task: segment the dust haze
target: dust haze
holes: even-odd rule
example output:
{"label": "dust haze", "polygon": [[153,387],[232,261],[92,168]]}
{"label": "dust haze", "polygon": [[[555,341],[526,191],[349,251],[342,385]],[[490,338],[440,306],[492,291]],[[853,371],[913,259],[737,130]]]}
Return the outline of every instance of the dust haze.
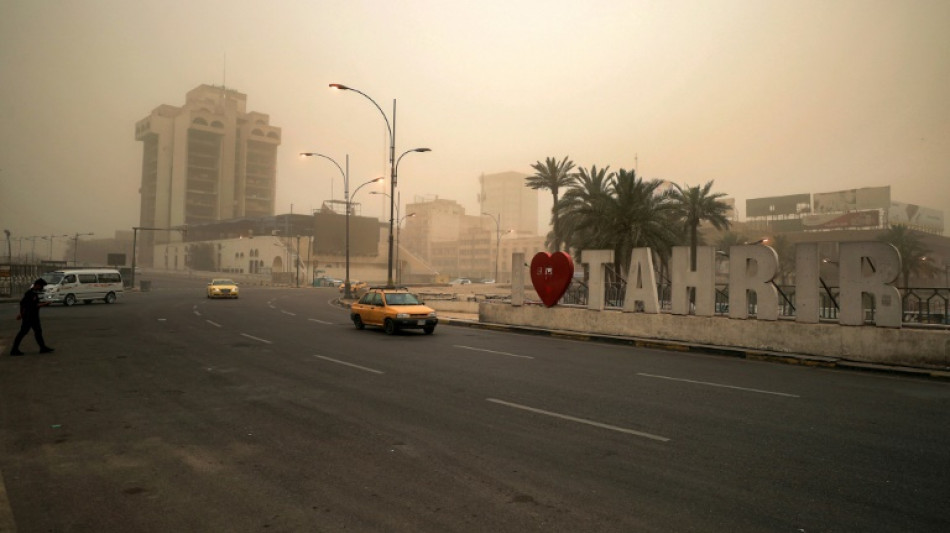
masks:
{"label": "dust haze", "polygon": [[[399,189],[403,204],[421,196],[453,199],[477,214],[478,175],[509,171],[532,173],[531,162],[568,156],[580,167],[636,168],[641,176],[695,185],[715,179],[715,189],[736,198],[742,219],[746,198],[890,185],[893,200],[950,211],[950,3],[935,1],[745,1],[691,2],[616,1],[557,3],[536,1],[434,2],[327,2],[173,1],[153,3],[95,0],[79,2],[13,0],[0,4],[0,227],[18,236],[90,233],[107,238],[138,224],[142,147],[134,138],[134,124],[162,104],[182,106],[186,92],[201,84],[223,85],[247,94],[247,110],[265,113],[283,131],[278,162],[276,213],[305,212],[343,193],[336,168],[297,156],[298,152],[317,151],[341,160],[349,154],[352,183],[388,174],[388,132],[379,111],[357,96],[328,89],[329,83],[342,83],[368,93],[389,114],[396,99],[396,153],[423,145],[433,151],[404,159],[399,168]],[[386,196],[365,196],[363,214],[389,218]],[[541,213],[547,214],[551,201],[542,194]]]}

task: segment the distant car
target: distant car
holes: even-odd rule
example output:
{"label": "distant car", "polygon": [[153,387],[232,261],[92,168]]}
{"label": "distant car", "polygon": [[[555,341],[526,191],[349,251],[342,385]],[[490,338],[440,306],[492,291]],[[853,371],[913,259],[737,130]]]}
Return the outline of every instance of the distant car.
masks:
{"label": "distant car", "polygon": [[[351,280],[350,283],[350,288],[351,294],[356,294],[360,291],[366,290],[369,286],[367,282]],[[339,290],[341,293],[345,292],[345,282],[341,282],[339,286]]]}
{"label": "distant car", "polygon": [[415,295],[403,289],[372,288],[355,303],[351,305],[351,319],[357,329],[363,329],[368,325],[382,327],[385,333],[391,335],[403,329],[422,329],[425,334],[432,334],[438,322],[437,313],[433,309],[422,304]]}
{"label": "distant car", "polygon": [[314,279],[314,286],[321,287],[337,287],[342,283],[341,280],[327,276],[322,276]]}
{"label": "distant car", "polygon": [[478,282],[478,283],[483,284],[494,284],[495,282],[495,280],[491,278],[487,278],[485,279],[480,279]]}
{"label": "distant car", "polygon": [[239,291],[238,284],[231,279],[215,278],[207,285],[207,298],[233,298],[235,299],[239,297]]}
{"label": "distant car", "polygon": [[462,285],[471,284],[472,282],[470,279],[466,278],[457,278],[451,281],[450,280],[450,285]]}

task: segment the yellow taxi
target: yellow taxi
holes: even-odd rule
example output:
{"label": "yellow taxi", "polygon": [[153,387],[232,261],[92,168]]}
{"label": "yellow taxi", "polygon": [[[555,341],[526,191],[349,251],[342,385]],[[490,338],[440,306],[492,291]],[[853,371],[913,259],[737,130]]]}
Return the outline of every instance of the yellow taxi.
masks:
{"label": "yellow taxi", "polygon": [[[369,283],[361,281],[351,280],[350,284],[350,288],[351,294],[355,295],[369,288]],[[339,290],[341,294],[345,292],[345,281],[339,285]]]}
{"label": "yellow taxi", "polygon": [[239,298],[239,289],[237,283],[230,279],[217,278],[212,280],[207,287],[207,298]]}
{"label": "yellow taxi", "polygon": [[382,327],[385,333],[391,335],[401,330],[408,329],[422,329],[425,334],[432,334],[438,322],[437,314],[433,309],[426,306],[413,294],[404,289],[392,288],[369,288],[367,292],[356,302],[351,305],[351,319],[358,330],[368,325]]}

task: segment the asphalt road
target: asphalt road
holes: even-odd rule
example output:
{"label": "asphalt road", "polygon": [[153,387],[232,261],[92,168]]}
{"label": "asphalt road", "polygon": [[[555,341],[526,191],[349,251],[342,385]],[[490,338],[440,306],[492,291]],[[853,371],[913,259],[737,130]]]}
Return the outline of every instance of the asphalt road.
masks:
{"label": "asphalt road", "polygon": [[240,300],[207,301],[201,280],[154,279],[152,292],[127,294],[117,303],[44,308],[42,323],[55,353],[38,355],[31,336],[23,344],[27,357],[7,357],[16,326],[14,304],[0,306],[0,475],[0,532],[330,531],[430,532],[745,531],[950,531],[950,386],[947,382],[800,367],[706,355],[676,353],[446,325],[429,337],[417,331],[388,337],[377,329],[355,330],[344,311],[331,304],[337,290],[244,287]]}

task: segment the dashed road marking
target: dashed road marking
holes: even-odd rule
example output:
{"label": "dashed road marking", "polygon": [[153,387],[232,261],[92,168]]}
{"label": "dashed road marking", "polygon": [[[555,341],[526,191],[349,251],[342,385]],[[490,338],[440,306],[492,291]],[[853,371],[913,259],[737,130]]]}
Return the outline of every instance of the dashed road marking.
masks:
{"label": "dashed road marking", "polygon": [[484,352],[512,357],[531,359],[535,358],[532,356],[522,355],[499,351],[492,350],[461,345],[454,345],[455,348],[459,348],[468,350]]}
{"label": "dashed road marking", "polygon": [[490,402],[531,412],[600,428],[637,436],[663,442],[667,442],[671,439],[664,437],[621,427],[611,425],[554,412],[514,403],[492,398],[485,399]]}
{"label": "dashed road marking", "polygon": [[795,398],[799,398],[799,395],[756,389],[742,387],[715,383],[710,382],[696,381],[687,379],[642,373],[638,373],[639,376],[683,382],[687,383],[704,385],[709,386],[723,388],[766,394]]}
{"label": "dashed road marking", "polygon": [[272,344],[272,342],[268,340],[253,336],[248,334],[242,333],[241,334],[242,336],[261,342],[267,344]]}
{"label": "dashed road marking", "polygon": [[361,370],[377,374],[384,374],[384,372],[382,371],[359,365],[324,356],[318,355],[314,355],[314,357],[327,361],[347,366]]}

